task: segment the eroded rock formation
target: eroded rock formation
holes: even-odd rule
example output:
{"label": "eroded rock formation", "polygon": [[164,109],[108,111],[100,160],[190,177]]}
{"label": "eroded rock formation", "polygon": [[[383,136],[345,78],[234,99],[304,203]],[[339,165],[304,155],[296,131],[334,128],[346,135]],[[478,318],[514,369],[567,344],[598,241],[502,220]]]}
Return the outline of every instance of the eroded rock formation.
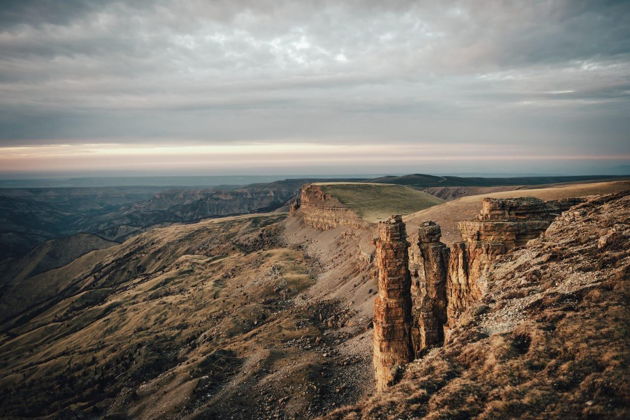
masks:
{"label": "eroded rock formation", "polygon": [[530,240],[536,238],[544,232],[558,214],[577,201],[567,200],[552,202],[545,202],[537,198],[525,197],[523,198],[501,199],[485,198],[482,203],[482,208],[477,220],[457,223],[464,241],[452,245],[449,266],[447,293],[448,306],[447,304],[448,325],[452,325],[462,312],[472,304],[480,299],[486,287],[484,276],[498,257],[517,247],[523,246]]}
{"label": "eroded rock formation", "polygon": [[329,230],[341,226],[348,226],[356,228],[364,227],[368,225],[357,214],[347,207],[342,204],[338,199],[324,191],[320,185],[314,184],[309,184],[301,188],[299,199],[290,205],[290,212],[295,213],[299,209],[306,224],[318,230]]}
{"label": "eroded rock formation", "polygon": [[[376,260],[379,276],[378,281],[379,293],[375,302],[374,363],[378,389],[383,389],[394,380],[395,368],[422,354],[428,348],[442,345],[445,340],[445,332],[452,328],[462,313],[481,299],[487,287],[486,275],[499,257],[517,247],[521,247],[544,232],[558,214],[572,205],[577,204],[577,200],[547,202],[534,198],[517,198],[513,199],[485,199],[477,220],[460,222],[459,226],[463,241],[452,245],[450,249],[441,241],[441,227],[433,222],[425,222],[420,226],[418,234],[418,248],[410,250],[409,257],[404,224],[399,215],[379,224],[379,238],[376,242]],[[408,259],[412,261],[408,270]]]}
{"label": "eroded rock formation", "polygon": [[379,223],[378,230],[379,236],[376,240],[376,264],[378,268],[378,293],[374,305],[374,350],[373,359],[377,389],[381,390],[387,387],[395,379],[397,368],[407,363],[413,359],[413,354],[410,335],[411,315],[410,275],[408,265],[408,243],[406,239],[405,225],[400,216],[394,216],[389,219]]}
{"label": "eroded rock formation", "polygon": [[418,260],[416,269],[417,275],[414,276],[411,290],[413,302],[413,311],[412,340],[414,352],[417,356],[422,350],[432,346],[441,345],[444,339],[443,326],[446,322],[446,310],[447,304],[446,293],[449,253],[448,247],[440,241],[441,235],[441,227],[432,221],[422,223],[419,229],[418,236]]}

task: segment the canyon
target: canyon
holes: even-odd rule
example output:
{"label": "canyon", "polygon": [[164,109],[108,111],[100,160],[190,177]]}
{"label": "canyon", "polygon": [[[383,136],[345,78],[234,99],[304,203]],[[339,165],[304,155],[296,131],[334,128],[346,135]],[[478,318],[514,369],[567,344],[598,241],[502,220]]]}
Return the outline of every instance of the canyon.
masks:
{"label": "canyon", "polygon": [[[558,292],[567,293],[562,272],[551,268],[584,242],[588,259],[571,270],[582,285],[617,271],[627,238],[627,183],[595,184],[569,187],[495,192],[441,203],[423,194],[412,194],[409,201],[400,200],[408,187],[319,183],[305,184],[285,212],[226,217],[153,228],[117,244],[85,237],[93,250],[83,254],[60,242],[48,242],[31,255],[0,296],[0,415],[8,417],[261,418],[390,418],[424,417],[434,412],[448,417],[457,412],[440,408],[441,387],[466,375],[459,366],[468,366],[480,376],[491,374],[466,359],[464,340],[491,338],[495,359],[529,357],[523,349],[543,339],[515,329],[527,305],[570,304],[573,297],[546,296],[536,304],[532,296],[546,293],[547,275],[553,277]],[[471,398],[464,386],[453,400]],[[610,320],[610,328],[620,328],[617,315]],[[569,239],[572,222],[581,230]],[[401,217],[386,213],[399,205]],[[595,310],[590,315],[592,321],[602,318]],[[469,403],[470,410],[481,410],[476,402]],[[483,321],[483,329],[470,326]]]}

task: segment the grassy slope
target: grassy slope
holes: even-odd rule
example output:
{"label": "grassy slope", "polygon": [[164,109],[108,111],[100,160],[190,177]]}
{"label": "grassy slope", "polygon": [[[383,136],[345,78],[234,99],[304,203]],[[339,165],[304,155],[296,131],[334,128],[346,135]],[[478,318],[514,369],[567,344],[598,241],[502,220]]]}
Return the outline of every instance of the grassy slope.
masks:
{"label": "grassy slope", "polygon": [[443,202],[444,201],[427,193],[403,186],[395,185],[367,183],[321,183],[322,188],[325,192],[334,196],[345,205],[353,210],[368,222],[376,222],[384,219],[394,214],[407,214],[419,211]]}
{"label": "grassy slope", "polygon": [[418,224],[427,220],[432,220],[441,225],[443,237],[442,241],[448,244],[461,240],[457,226],[457,222],[472,219],[480,212],[482,199],[488,197],[499,198],[522,197],[534,197],[546,200],[552,200],[573,197],[581,197],[596,194],[604,194],[622,191],[630,189],[630,181],[615,181],[611,182],[580,184],[576,184],[547,188],[525,189],[470,196],[447,202],[441,205],[432,207],[406,216],[407,230],[410,234],[415,235]]}
{"label": "grassy slope", "polygon": [[140,418],[180,418],[185,415],[204,418],[309,417],[329,411],[334,403],[350,403],[357,393],[347,380],[365,370],[364,366],[332,349],[336,342],[351,335],[347,328],[342,334],[336,329],[345,322],[346,310],[338,310],[332,302],[311,302],[302,295],[317,279],[311,260],[300,249],[286,247],[279,237],[285,214],[238,216],[154,229],[116,246],[86,254],[70,264],[29,278],[20,292],[4,302],[23,307],[21,298],[40,290],[38,310],[27,310],[16,320],[0,325],[0,417],[54,416],[59,418],[116,416]]}

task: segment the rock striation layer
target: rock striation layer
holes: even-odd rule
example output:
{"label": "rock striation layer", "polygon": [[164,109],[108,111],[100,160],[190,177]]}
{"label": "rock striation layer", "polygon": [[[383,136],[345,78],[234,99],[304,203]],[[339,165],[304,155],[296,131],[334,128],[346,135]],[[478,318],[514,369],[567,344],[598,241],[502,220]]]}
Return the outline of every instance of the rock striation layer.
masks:
{"label": "rock striation layer", "polygon": [[408,265],[408,243],[406,239],[405,225],[400,216],[394,216],[389,219],[379,223],[378,228],[379,237],[375,240],[376,250],[376,263],[378,270],[378,293],[374,305],[374,313],[373,362],[375,370],[376,386],[378,390],[383,390],[395,380],[398,368],[413,360],[410,332],[411,320],[411,308],[410,275]]}
{"label": "rock striation layer", "polygon": [[[464,241],[453,244],[450,249],[441,241],[441,227],[432,221],[425,222],[419,227],[417,248],[408,249],[404,224],[400,217],[394,217],[379,224],[379,238],[376,242],[376,261],[379,276],[378,281],[379,293],[375,303],[374,330],[374,364],[378,389],[383,389],[393,382],[396,367],[422,355],[430,348],[443,345],[448,339],[448,331],[453,328],[463,312],[479,301],[487,288],[486,280],[488,272],[499,257],[537,237],[546,230],[559,213],[578,203],[578,199],[552,202],[527,197],[507,199],[485,199],[477,220],[459,222],[459,228]],[[411,263],[408,270],[408,259]]]}
{"label": "rock striation layer", "polygon": [[447,293],[447,325],[451,327],[463,311],[481,298],[486,286],[484,276],[498,257],[518,247],[524,246],[527,242],[540,236],[547,228],[558,214],[581,200],[577,199],[547,202],[531,197],[500,199],[487,198],[483,200],[481,210],[477,220],[457,223],[464,241],[452,245],[449,266]]}
{"label": "rock striation layer", "polygon": [[302,187],[300,194],[298,199],[290,205],[290,212],[293,214],[300,212],[304,221],[307,225],[319,230],[329,230],[334,229],[340,226],[348,226],[356,228],[366,227],[367,224],[354,212],[350,209],[342,204],[338,199],[324,191],[319,184],[309,184]]}
{"label": "rock striation layer", "polygon": [[449,253],[448,247],[440,241],[441,235],[440,226],[429,220],[420,226],[418,234],[418,253],[417,264],[411,290],[413,301],[413,309],[412,340],[414,352],[417,356],[426,348],[442,344],[444,340],[443,326],[446,322],[446,312],[447,304],[446,293]]}

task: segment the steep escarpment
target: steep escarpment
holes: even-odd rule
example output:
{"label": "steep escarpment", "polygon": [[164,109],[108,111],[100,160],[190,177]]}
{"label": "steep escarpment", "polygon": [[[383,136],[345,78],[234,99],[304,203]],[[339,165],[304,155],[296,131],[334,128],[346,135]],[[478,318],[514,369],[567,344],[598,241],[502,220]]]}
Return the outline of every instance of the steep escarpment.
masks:
{"label": "steep escarpment", "polygon": [[616,181],[612,182],[602,182],[583,184],[569,184],[542,188],[522,189],[468,196],[449,201],[403,217],[407,225],[411,243],[417,241],[414,237],[418,228],[424,221],[432,220],[441,226],[442,242],[448,245],[462,241],[458,223],[462,221],[476,219],[481,212],[483,200],[487,198],[495,198],[504,199],[524,197],[534,197],[545,201],[558,200],[576,197],[585,197],[593,195],[603,195],[630,190],[630,181]]}
{"label": "steep escarpment", "polygon": [[627,418],[630,414],[630,361],[627,350],[627,332],[630,327],[630,310],[627,303],[630,297],[630,194],[626,192],[593,199],[571,208],[556,219],[541,236],[528,242],[525,246],[497,258],[491,270],[482,275],[486,287],[479,302],[465,309],[451,328],[443,347],[434,348],[423,357],[407,365],[398,383],[359,404],[335,411],[327,418],[402,418],[476,418],[485,419],[508,418]]}
{"label": "steep escarpment", "polygon": [[449,329],[456,324],[464,311],[479,302],[487,289],[486,275],[501,256],[539,236],[560,212],[582,200],[576,199],[546,202],[533,197],[508,199],[485,199],[476,221],[460,221],[459,226],[464,241],[453,244],[450,249],[440,241],[441,233],[440,226],[433,222],[425,222],[419,227],[417,248],[413,247],[410,253],[410,271],[407,267],[407,245],[404,225],[400,216],[379,224],[380,237],[377,241],[377,263],[379,294],[375,302],[374,363],[378,390],[384,390],[394,379],[392,369],[415,357],[420,357],[432,347],[441,346],[448,337]]}
{"label": "steep escarpment", "polygon": [[301,189],[299,197],[297,201],[293,203],[291,208],[294,213],[299,208],[305,224],[319,230],[329,230],[341,226],[348,226],[358,228],[365,227],[367,224],[359,218],[357,214],[349,208],[341,203],[336,197],[331,194],[324,192],[322,186],[315,184],[310,184],[305,186]]}
{"label": "steep escarpment", "polygon": [[463,221],[458,223],[459,230],[464,241],[453,244],[449,263],[448,284],[448,305],[447,312],[448,324],[452,324],[467,307],[479,300],[486,285],[480,280],[498,257],[517,247],[525,245],[528,241],[539,236],[561,212],[584,200],[575,198],[547,202],[531,197],[523,198],[497,199],[488,198],[483,200],[480,214],[476,221]]}

